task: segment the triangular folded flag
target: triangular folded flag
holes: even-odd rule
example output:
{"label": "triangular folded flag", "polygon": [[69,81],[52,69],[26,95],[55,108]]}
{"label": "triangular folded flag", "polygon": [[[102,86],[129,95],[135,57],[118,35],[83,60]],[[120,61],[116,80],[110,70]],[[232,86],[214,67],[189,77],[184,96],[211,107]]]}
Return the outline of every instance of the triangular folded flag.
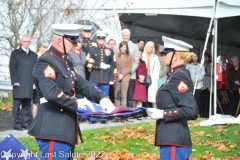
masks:
{"label": "triangular folded flag", "polygon": [[10,134],[1,142],[0,143],[0,160],[17,160],[15,159],[22,160],[38,160],[38,158],[30,151],[25,147],[11,134]]}

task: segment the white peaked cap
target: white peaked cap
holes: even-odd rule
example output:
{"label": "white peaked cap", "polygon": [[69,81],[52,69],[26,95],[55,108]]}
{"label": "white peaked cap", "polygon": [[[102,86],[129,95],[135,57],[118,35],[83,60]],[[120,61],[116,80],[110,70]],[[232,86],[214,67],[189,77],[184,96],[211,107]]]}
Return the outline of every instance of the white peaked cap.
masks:
{"label": "white peaked cap", "polygon": [[83,30],[92,30],[93,28],[93,26],[89,25],[84,25],[83,28]]}
{"label": "white peaked cap", "polygon": [[190,51],[188,50],[193,48],[193,46],[187,43],[180,40],[178,40],[170,38],[163,36],[162,35],[162,39],[164,43],[164,48],[172,48],[177,51]]}
{"label": "white peaked cap", "polygon": [[107,33],[103,31],[97,31],[96,36],[98,38],[106,38],[107,37]]}
{"label": "white peaked cap", "polygon": [[54,33],[61,36],[65,35],[66,36],[71,36],[76,37],[80,35],[80,29],[84,28],[83,27],[83,25],[73,24],[52,24],[51,26],[53,33]]}

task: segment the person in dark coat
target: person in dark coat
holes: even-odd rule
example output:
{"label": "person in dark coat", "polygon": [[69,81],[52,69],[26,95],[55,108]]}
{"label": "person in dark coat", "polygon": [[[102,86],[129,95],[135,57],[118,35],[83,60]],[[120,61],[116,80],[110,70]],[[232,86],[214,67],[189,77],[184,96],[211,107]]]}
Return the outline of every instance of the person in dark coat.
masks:
{"label": "person in dark coat", "polygon": [[195,99],[193,95],[193,89],[194,87],[191,78],[190,73],[185,67],[186,63],[191,60],[193,54],[189,50],[192,46],[182,41],[170,38],[163,36],[162,38],[164,42],[164,47],[161,52],[163,58],[164,64],[170,68],[170,72],[166,82],[158,90],[156,96],[156,100],[157,108],[151,108],[147,110],[148,116],[155,120],[156,120],[155,145],[160,147],[160,160],[185,160],[189,159],[192,151],[192,144],[191,137],[188,125],[187,120],[191,119],[195,120],[198,116],[198,107]]}
{"label": "person in dark coat", "polygon": [[144,82],[147,76],[147,69],[145,61],[144,61],[140,58],[142,58],[142,50],[140,50],[139,53],[139,57],[140,57],[139,61],[139,65],[136,71],[136,76],[134,92],[133,96],[133,100],[137,101],[136,102],[136,107],[142,107],[142,102],[147,100],[146,85],[145,86]]}
{"label": "person in dark coat", "polygon": [[83,108],[86,103],[81,99],[76,99],[76,94],[81,94],[88,99],[100,104],[107,113],[111,113],[115,108],[115,107],[105,94],[92,85],[92,83],[82,78],[73,66],[73,64],[68,60],[67,56],[73,51],[77,44],[77,42],[80,42],[79,35],[79,31],[82,25],[72,24],[53,24],[52,26],[53,32],[52,45],[38,60],[33,70],[33,74],[35,81],[37,92],[40,98],[40,105],[36,116],[30,126],[28,134],[35,137],[40,149],[41,159],[64,160],[72,160],[74,155],[74,150],[75,146],[78,142],[78,134],[80,130],[78,124],[78,118],[76,112],[77,108],[79,107]]}
{"label": "person in dark coat", "polygon": [[[29,47],[31,43],[31,36],[29,35],[23,35],[21,39],[21,43],[22,47],[13,51],[11,54],[9,66],[10,66],[10,70],[11,82],[13,86],[13,109],[12,111],[14,123],[14,129],[19,130],[28,129],[29,127],[29,122],[31,114],[31,101],[33,98],[33,89],[35,88],[34,81],[32,75],[32,70],[36,62],[37,58],[37,54],[30,50]],[[20,110],[20,108],[21,104],[22,106]]]}
{"label": "person in dark coat", "polygon": [[229,93],[230,103],[228,113],[229,114],[233,116],[235,116],[235,114],[239,101],[239,94],[240,78],[240,74],[239,61],[238,57],[235,56],[231,58],[233,66],[233,67],[230,68],[228,74],[228,80],[230,84]]}

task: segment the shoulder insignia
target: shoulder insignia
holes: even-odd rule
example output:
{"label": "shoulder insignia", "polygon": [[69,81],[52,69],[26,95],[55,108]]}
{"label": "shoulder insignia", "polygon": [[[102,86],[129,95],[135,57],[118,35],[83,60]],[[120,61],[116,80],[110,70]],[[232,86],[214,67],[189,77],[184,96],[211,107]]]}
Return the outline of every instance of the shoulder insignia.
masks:
{"label": "shoulder insignia", "polygon": [[56,77],[54,69],[52,67],[48,65],[44,71],[44,76],[48,78],[55,79]]}
{"label": "shoulder insignia", "polygon": [[178,86],[178,91],[181,92],[186,92],[188,90],[188,86],[185,82],[181,81],[180,82]]}

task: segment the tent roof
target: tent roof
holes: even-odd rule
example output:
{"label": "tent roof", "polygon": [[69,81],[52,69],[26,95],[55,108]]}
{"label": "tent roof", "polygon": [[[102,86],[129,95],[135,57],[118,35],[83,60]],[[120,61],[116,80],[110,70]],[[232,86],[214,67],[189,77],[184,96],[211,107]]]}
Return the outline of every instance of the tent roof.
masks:
{"label": "tent roof", "polygon": [[[210,18],[196,17],[189,16],[167,15],[161,15],[159,14],[155,16],[147,16],[144,14],[123,14],[120,18],[120,20],[129,26],[137,26],[155,31],[163,32],[169,34],[186,37],[188,38],[200,40],[204,41],[205,40],[210,21]],[[223,18],[218,20],[218,43],[233,46],[240,46],[240,16],[235,17]],[[134,33],[137,33],[139,37],[156,38],[156,32],[147,32],[149,33],[140,32],[140,30],[134,30]],[[212,37],[210,36],[210,42]]]}
{"label": "tent roof", "polygon": [[[159,14],[182,15],[190,16],[205,17],[211,18],[212,17],[214,12],[213,12],[215,4],[215,0],[200,0],[202,1],[196,0],[161,0],[113,0],[108,2],[106,5],[102,6],[101,9],[115,9],[120,13],[136,13]],[[240,1],[238,0],[217,0],[217,8],[215,16],[217,18],[230,17],[240,15],[239,11],[240,7]],[[92,9],[96,8],[97,10],[96,6],[92,8]]]}

